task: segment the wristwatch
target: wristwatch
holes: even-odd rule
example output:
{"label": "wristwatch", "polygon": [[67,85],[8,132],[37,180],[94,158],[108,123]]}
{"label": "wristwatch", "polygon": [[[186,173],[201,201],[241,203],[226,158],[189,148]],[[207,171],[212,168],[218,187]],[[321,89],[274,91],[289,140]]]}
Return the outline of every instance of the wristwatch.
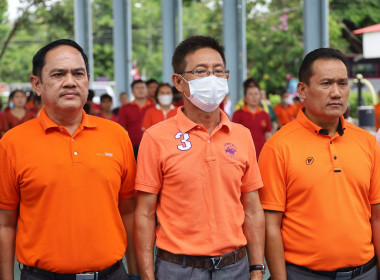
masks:
{"label": "wristwatch", "polygon": [[255,271],[260,271],[264,274],[265,274],[265,270],[266,268],[264,264],[260,264],[262,265],[250,265],[250,270],[249,268],[250,272]]}

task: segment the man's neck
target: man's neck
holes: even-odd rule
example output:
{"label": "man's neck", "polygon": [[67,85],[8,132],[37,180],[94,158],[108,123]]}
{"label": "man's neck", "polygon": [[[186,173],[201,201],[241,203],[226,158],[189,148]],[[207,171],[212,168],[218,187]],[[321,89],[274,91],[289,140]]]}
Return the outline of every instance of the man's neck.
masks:
{"label": "man's neck", "polygon": [[72,136],[80,124],[82,120],[82,110],[76,111],[78,112],[73,113],[73,111],[68,111],[58,114],[46,108],[46,112],[49,118],[55,123],[60,126],[64,126]]}
{"label": "man's neck", "polygon": [[199,124],[206,128],[206,129],[210,135],[215,128],[220,122],[220,111],[219,107],[215,110],[214,111],[209,113],[203,111],[195,106],[189,101],[184,104],[183,112],[189,119],[195,123]]}
{"label": "man's neck", "polygon": [[339,117],[334,119],[328,120],[321,120],[316,118],[309,114],[307,110],[304,111],[304,112],[306,116],[310,121],[324,129],[326,129],[329,133],[328,135],[331,137],[335,135],[336,131],[338,130],[339,122]]}
{"label": "man's neck", "polygon": [[140,107],[144,107],[145,106],[147,102],[147,98],[138,98],[140,99],[135,99],[135,103]]}

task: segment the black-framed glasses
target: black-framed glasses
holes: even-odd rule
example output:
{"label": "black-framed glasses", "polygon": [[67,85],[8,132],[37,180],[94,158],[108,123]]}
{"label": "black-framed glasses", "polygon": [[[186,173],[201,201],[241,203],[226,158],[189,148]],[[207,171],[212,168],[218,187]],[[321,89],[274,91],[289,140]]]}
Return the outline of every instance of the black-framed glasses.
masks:
{"label": "black-framed glasses", "polygon": [[197,78],[201,78],[209,76],[211,74],[212,74],[217,77],[225,78],[225,77],[229,76],[230,72],[230,70],[220,69],[208,70],[203,68],[199,68],[194,70],[182,72],[181,75],[186,74],[192,74]]}

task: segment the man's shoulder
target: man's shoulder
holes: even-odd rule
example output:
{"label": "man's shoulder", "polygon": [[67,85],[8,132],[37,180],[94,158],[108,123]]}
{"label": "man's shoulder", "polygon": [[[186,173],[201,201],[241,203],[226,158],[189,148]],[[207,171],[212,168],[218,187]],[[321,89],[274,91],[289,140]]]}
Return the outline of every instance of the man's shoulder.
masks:
{"label": "man's shoulder", "polygon": [[[11,129],[6,132],[2,139],[11,139],[13,140],[22,139],[24,140],[29,138],[27,137],[33,133],[39,132],[39,128],[40,126],[38,118],[34,118],[32,119],[27,121]],[[25,136],[28,138],[21,138]]]}
{"label": "man's shoulder", "polygon": [[96,116],[91,115],[87,115],[88,118],[91,123],[95,123],[97,128],[97,130],[105,131],[106,130],[110,132],[119,133],[126,133],[126,131],[121,125],[114,121]]}
{"label": "man's shoulder", "polygon": [[149,135],[159,136],[160,135],[165,136],[166,133],[179,130],[178,127],[177,116],[173,116],[173,117],[167,119],[159,122],[148,128],[146,131]]}
{"label": "man's shoulder", "polygon": [[372,140],[372,141],[376,141],[376,137],[372,134],[366,130],[355,125],[349,122],[346,122],[346,126],[345,133],[355,134],[362,139],[366,138]]}
{"label": "man's shoulder", "polygon": [[300,134],[305,133],[303,132],[307,130],[301,126],[297,120],[293,120],[280,128],[279,130],[275,132],[267,142],[268,144],[273,145],[280,145],[286,143],[293,143],[297,146],[298,141],[293,141],[299,139],[300,135]]}

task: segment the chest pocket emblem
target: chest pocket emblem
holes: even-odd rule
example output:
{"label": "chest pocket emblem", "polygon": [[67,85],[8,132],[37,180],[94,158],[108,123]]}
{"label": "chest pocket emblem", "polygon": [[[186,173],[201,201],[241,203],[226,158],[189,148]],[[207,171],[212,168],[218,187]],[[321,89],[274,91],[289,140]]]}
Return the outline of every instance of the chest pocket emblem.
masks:
{"label": "chest pocket emblem", "polygon": [[190,141],[188,141],[190,137],[188,133],[183,133],[179,132],[175,135],[175,139],[180,139],[181,143],[182,143],[181,145],[177,145],[177,148],[182,151],[186,151],[190,149],[192,146]]}
{"label": "chest pocket emblem", "polygon": [[313,164],[314,160],[314,158],[312,157],[308,157],[305,162],[306,162],[307,165],[309,165]]}

